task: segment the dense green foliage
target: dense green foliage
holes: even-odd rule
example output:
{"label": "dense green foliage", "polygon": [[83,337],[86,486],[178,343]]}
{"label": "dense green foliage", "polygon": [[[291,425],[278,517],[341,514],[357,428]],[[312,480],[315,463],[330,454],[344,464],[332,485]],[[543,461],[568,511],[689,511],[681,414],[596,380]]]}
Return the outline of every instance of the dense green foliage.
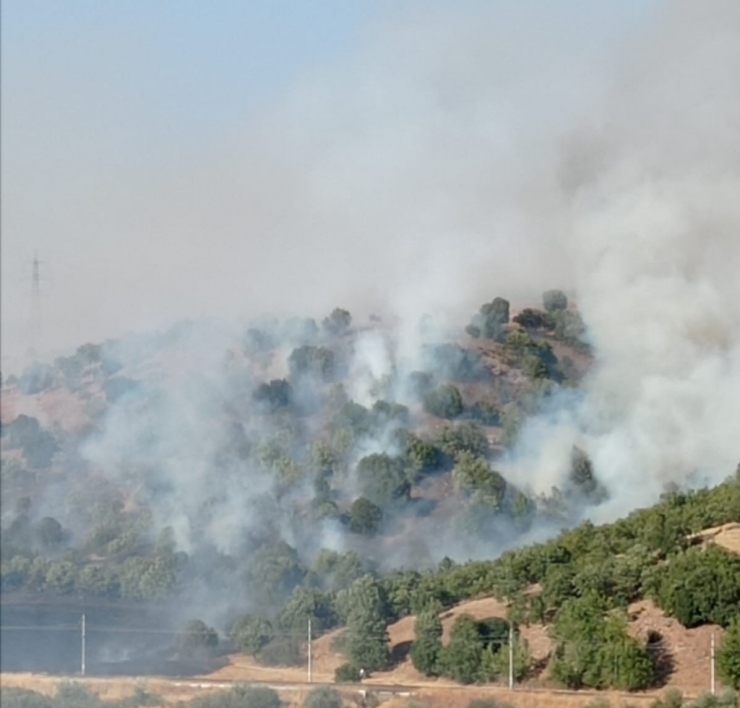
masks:
{"label": "dense green foliage", "polygon": [[717,667],[720,678],[728,685],[736,689],[740,689],[740,609],[730,622],[717,652]]}
{"label": "dense green foliage", "polygon": [[320,687],[311,691],[307,696],[303,704],[302,708],[342,708],[343,704],[340,694],[336,691],[328,687]]}

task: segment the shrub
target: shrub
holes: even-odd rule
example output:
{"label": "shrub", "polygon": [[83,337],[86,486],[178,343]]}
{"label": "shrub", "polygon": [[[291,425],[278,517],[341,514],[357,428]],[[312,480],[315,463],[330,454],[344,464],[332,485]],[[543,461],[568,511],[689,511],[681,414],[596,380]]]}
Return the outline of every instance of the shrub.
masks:
{"label": "shrub", "polygon": [[271,641],[263,647],[257,655],[259,660],[263,663],[270,666],[300,666],[304,664],[305,660],[302,648],[302,644],[297,638],[278,638]]}
{"label": "shrub", "polygon": [[55,708],[55,702],[50,698],[34,691],[8,686],[0,686],[0,704],[4,708]]}
{"label": "shrub", "polygon": [[463,614],[457,618],[451,630],[449,644],[442,649],[440,656],[440,664],[444,674],[463,684],[468,684],[478,680],[484,648],[476,622],[471,615]]}
{"label": "shrub", "polygon": [[510,306],[508,301],[497,296],[491,303],[487,303],[481,306],[478,314],[474,316],[469,326],[474,333],[477,329],[482,337],[489,339],[498,339],[505,330],[505,327],[510,318]]}
{"label": "shrub", "polygon": [[686,627],[691,628],[707,623],[715,623],[727,627],[740,606],[740,558],[716,546],[705,548],[691,548],[672,559],[658,570],[651,591],[660,607],[677,618]]}
{"label": "shrub", "polygon": [[238,686],[231,690],[241,701],[239,708],[268,708],[281,708],[282,702],[277,692],[273,689],[268,687],[254,686]]}
{"label": "shrub", "polygon": [[560,310],[566,310],[568,306],[568,301],[567,297],[563,291],[555,289],[556,290],[549,290],[543,293],[543,307],[548,312],[552,312]]}
{"label": "shrub", "polygon": [[332,335],[340,335],[348,331],[351,325],[352,318],[350,313],[346,310],[339,308],[335,308],[329,316],[323,320],[322,325],[325,330]]}
{"label": "shrub", "polygon": [[474,699],[469,702],[467,708],[509,708],[509,705],[492,698],[483,698],[481,699]]}
{"label": "shrub", "polygon": [[433,390],[426,395],[423,400],[423,406],[426,412],[437,417],[449,419],[454,419],[463,413],[464,409],[462,397],[458,389],[452,385],[443,385]]}
{"label": "shrub", "polygon": [[463,452],[458,455],[456,467],[453,472],[453,479],[458,492],[469,494],[479,501],[495,509],[499,508],[504,498],[507,487],[505,479],[497,472],[492,469],[486,460],[469,452]]}
{"label": "shrub", "polygon": [[219,641],[217,632],[202,621],[197,619],[194,619],[187,622],[178,636],[177,640],[178,652],[184,655],[190,655],[201,652],[209,651],[218,646]]}
{"label": "shrub", "polygon": [[354,533],[370,536],[375,535],[379,530],[382,519],[382,511],[380,508],[364,497],[360,497],[352,503],[349,512],[349,528]]}
{"label": "shrub", "polygon": [[307,375],[311,375],[322,381],[330,381],[334,377],[336,365],[334,353],[327,348],[308,345],[304,345],[293,350],[288,360],[290,372],[293,378],[299,378]]}
{"label": "shrub", "polygon": [[736,689],[740,689],[740,615],[736,615],[730,622],[727,630],[722,640],[717,652],[717,666],[719,674],[725,684]]}
{"label": "shrub", "polygon": [[484,425],[491,426],[498,426],[501,422],[501,413],[495,405],[484,401],[478,401],[471,406],[469,410],[470,416]]}
{"label": "shrub", "polygon": [[410,485],[401,459],[384,454],[372,454],[361,459],[357,466],[357,475],[361,485],[364,497],[374,504],[382,508],[408,498],[410,491]]}
{"label": "shrub", "polygon": [[342,700],[340,694],[335,690],[329,687],[321,687],[313,690],[309,693],[303,703],[302,708],[342,708]]}
{"label": "shrub", "polygon": [[442,625],[439,615],[441,608],[440,603],[432,603],[432,605],[418,614],[415,624],[415,640],[412,645],[410,653],[414,667],[422,673],[428,676],[438,675],[440,653],[442,649],[441,639],[442,635]]}
{"label": "shrub", "polygon": [[277,692],[268,687],[246,686],[236,686],[231,689],[211,692],[194,698],[184,705],[188,708],[280,708],[282,703]]}
{"label": "shrub", "polygon": [[482,428],[474,422],[466,421],[457,425],[448,425],[441,430],[436,442],[443,451],[455,457],[465,452],[478,456],[485,456],[489,449],[488,440]]}
{"label": "shrub", "polygon": [[538,329],[555,329],[555,318],[547,312],[529,308],[526,308],[517,315],[513,317],[513,321],[525,329],[537,330]]}
{"label": "shrub", "polygon": [[335,670],[335,681],[339,683],[356,683],[360,681],[361,677],[360,671],[353,663],[344,663]]}
{"label": "shrub", "polygon": [[282,379],[280,380],[273,380],[268,383],[261,384],[255,391],[253,395],[253,399],[258,405],[258,409],[263,412],[272,413],[282,408],[285,408],[291,405],[292,397],[292,388],[287,380]]}
{"label": "shrub", "polygon": [[239,650],[246,654],[255,655],[274,638],[274,632],[270,621],[262,617],[248,614],[239,619],[231,631],[231,637],[232,641]]}

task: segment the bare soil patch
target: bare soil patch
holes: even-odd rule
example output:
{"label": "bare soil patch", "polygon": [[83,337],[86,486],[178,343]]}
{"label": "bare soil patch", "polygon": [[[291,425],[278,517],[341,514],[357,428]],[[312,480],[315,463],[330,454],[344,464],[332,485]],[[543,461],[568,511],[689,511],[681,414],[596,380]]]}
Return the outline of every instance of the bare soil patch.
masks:
{"label": "bare soil patch", "polygon": [[706,544],[716,544],[734,553],[740,554],[740,523],[736,522],[731,522],[723,525],[706,529],[689,537],[689,540],[696,541]]}

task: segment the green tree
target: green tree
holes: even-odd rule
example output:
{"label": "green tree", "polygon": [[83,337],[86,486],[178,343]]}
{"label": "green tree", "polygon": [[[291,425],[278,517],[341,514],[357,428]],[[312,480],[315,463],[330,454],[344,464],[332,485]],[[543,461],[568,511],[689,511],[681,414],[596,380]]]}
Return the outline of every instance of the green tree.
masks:
{"label": "green tree", "polygon": [[376,534],[380,528],[383,514],[380,508],[364,497],[360,497],[352,503],[349,512],[349,527],[352,532],[368,536],[372,536]]}
{"label": "green tree", "polygon": [[510,316],[510,305],[508,301],[500,297],[496,297],[492,302],[482,305],[479,312],[472,320],[469,327],[476,328],[472,331],[479,331],[484,338],[493,339],[498,339],[505,330],[505,326],[509,322]]}
{"label": "green tree", "polygon": [[354,664],[348,663],[344,663],[335,669],[335,681],[338,683],[358,683],[361,679],[361,672]]}
{"label": "green tree", "polygon": [[460,391],[454,385],[443,385],[431,391],[423,397],[423,405],[426,412],[437,417],[449,419],[453,419],[461,415],[464,411],[464,407]]}
{"label": "green tree", "polygon": [[451,630],[449,644],[442,649],[440,657],[440,664],[445,675],[463,684],[469,684],[479,679],[484,647],[475,619],[467,614],[462,614],[456,620]]}
{"label": "green tree", "polygon": [[274,637],[274,631],[271,622],[266,618],[254,615],[248,614],[240,618],[233,627],[231,633],[231,639],[240,651],[246,654],[257,655],[263,647],[267,645]]}
{"label": "green tree", "polygon": [[219,642],[218,635],[215,630],[207,625],[201,620],[194,619],[187,622],[177,637],[177,642],[178,652],[182,655],[188,656],[194,654],[207,652],[217,647]]}
{"label": "green tree", "polygon": [[337,618],[332,602],[328,596],[313,588],[296,587],[288,599],[279,616],[279,624],[283,630],[301,636],[306,630],[310,619],[312,623],[312,631],[315,636],[335,626],[337,622]]}
{"label": "green tree", "polygon": [[348,331],[351,325],[352,318],[350,313],[347,310],[339,308],[335,308],[328,317],[323,320],[322,325],[325,330],[332,335],[341,335]]}
{"label": "green tree", "polygon": [[429,607],[418,614],[415,623],[415,639],[410,650],[410,654],[414,667],[425,675],[430,676],[438,675],[439,670],[439,660],[442,649],[441,639],[442,635],[442,624],[439,616],[442,606],[437,602],[433,602]]}
{"label": "green tree", "polygon": [[492,469],[486,460],[469,452],[461,452],[457,458],[457,463],[453,472],[453,480],[458,491],[472,496],[478,501],[483,503],[497,510],[501,505],[505,495],[507,487],[505,479],[497,472]]}
{"label": "green tree", "polygon": [[291,405],[293,394],[291,385],[286,379],[273,380],[268,383],[263,383],[257,388],[253,394],[253,399],[258,405],[258,410],[267,413],[273,413],[283,408],[287,408]]}
{"label": "green tree", "polygon": [[387,507],[401,501],[408,499],[410,492],[410,484],[402,460],[385,454],[372,454],[361,459],[357,466],[357,475],[363,491],[363,496],[371,502],[381,508]]}
{"label": "green tree", "polygon": [[717,651],[717,666],[720,677],[725,684],[735,689],[740,689],[740,615],[736,615],[730,622]]}
{"label": "green tree", "polygon": [[483,457],[489,452],[488,440],[484,431],[481,426],[472,421],[466,421],[458,424],[444,426],[438,436],[436,442],[442,450],[453,457],[457,457],[460,453],[467,452]]}
{"label": "green tree", "polygon": [[350,662],[359,668],[369,671],[386,669],[390,661],[390,654],[386,624],[387,603],[381,586],[370,576],[365,576],[354,583],[343,599],[347,610],[346,630],[347,654]]}
{"label": "green tree", "polygon": [[676,556],[659,568],[650,585],[650,592],[662,609],[673,615],[685,626],[691,628],[707,623],[715,623],[727,627],[740,606],[740,558],[716,545],[705,549],[694,547]]}
{"label": "green tree", "polygon": [[554,290],[549,290],[543,293],[543,308],[548,312],[553,312],[567,309],[568,305],[568,298],[562,290],[552,289]]}
{"label": "green tree", "polygon": [[308,345],[304,345],[293,350],[288,359],[288,363],[292,378],[299,378],[305,375],[311,375],[322,381],[331,381],[335,373],[336,365],[334,353],[330,349]]}

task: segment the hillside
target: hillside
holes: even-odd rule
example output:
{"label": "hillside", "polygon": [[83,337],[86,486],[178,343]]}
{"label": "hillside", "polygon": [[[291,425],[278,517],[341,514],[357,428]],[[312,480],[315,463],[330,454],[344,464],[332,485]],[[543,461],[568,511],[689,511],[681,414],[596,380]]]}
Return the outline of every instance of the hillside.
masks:
{"label": "hillside", "polygon": [[[319,681],[356,677],[363,668],[367,685],[449,686],[506,681],[510,627],[514,627],[516,680],[521,686],[634,690],[669,685],[699,691],[709,636],[731,626],[740,605],[740,559],[731,553],[740,516],[740,476],[710,490],[668,490],[660,503],[607,526],[582,522],[611,495],[585,451],[574,446],[547,495],[521,483],[506,465],[525,421],[568,401],[593,363],[576,308],[557,290],[543,296],[543,309],[525,308],[513,314],[503,297],[484,304],[468,323],[448,332],[423,321],[410,348],[405,333],[378,321],[357,325],[346,310],[336,309],[319,325],[312,320],[264,321],[239,330],[210,323],[182,323],[167,332],[81,347],[73,354],[4,379],[2,395],[2,598],[4,607],[35,620],[32,634],[3,636],[3,653],[25,669],[70,671],[65,661],[78,650],[74,631],[53,644],[44,633],[85,611],[95,642],[91,672],[202,674],[214,680],[304,680],[307,624],[311,620],[313,672]],[[43,618],[28,605],[47,606]]]}

